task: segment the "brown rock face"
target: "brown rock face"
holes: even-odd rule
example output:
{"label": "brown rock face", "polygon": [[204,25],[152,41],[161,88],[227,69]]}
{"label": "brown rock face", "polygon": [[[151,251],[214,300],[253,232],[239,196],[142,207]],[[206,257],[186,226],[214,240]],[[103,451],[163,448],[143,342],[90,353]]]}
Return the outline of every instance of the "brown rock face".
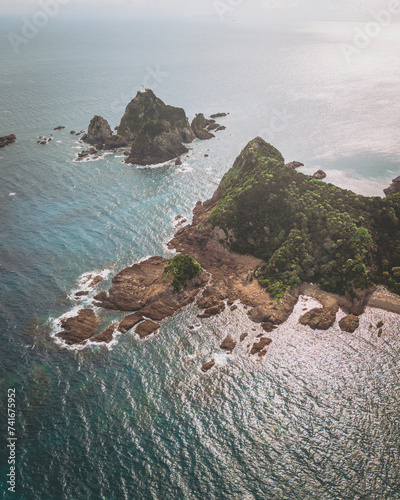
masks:
{"label": "brown rock face", "polygon": [[7,145],[13,144],[16,140],[16,136],[13,134],[11,134],[6,136],[0,137],[0,148],[4,147]]}
{"label": "brown rock face", "polygon": [[211,133],[206,129],[212,124],[212,121],[206,119],[202,113],[198,113],[193,120],[191,126],[194,133],[197,138],[202,140],[206,140],[216,137]]}
{"label": "brown rock face", "polygon": [[320,180],[325,179],[327,175],[326,174],[324,171],[320,170],[319,170],[313,174],[313,177]]}
{"label": "brown rock face", "polygon": [[348,332],[349,333],[353,333],[359,326],[359,317],[351,314],[339,320],[339,325],[342,331]]}
{"label": "brown rock face", "polygon": [[272,342],[272,340],[264,337],[259,340],[259,342],[254,343],[250,353],[252,355],[259,353],[267,346],[269,346]]}
{"label": "brown rock face", "polygon": [[115,332],[118,325],[118,323],[114,323],[108,327],[102,332],[90,340],[97,343],[103,342],[108,343],[112,341],[114,332]]}
{"label": "brown rock face", "polygon": [[396,177],[398,178],[393,179],[392,183],[388,188],[384,190],[385,195],[388,196],[392,194],[399,193],[400,191],[400,176]]}
{"label": "brown rock face", "polygon": [[62,328],[65,330],[56,335],[70,345],[80,343],[90,338],[96,331],[99,325],[99,322],[93,310],[85,309],[80,311],[78,315],[72,318],[68,318],[62,321]]}
{"label": "brown rock face", "polygon": [[223,341],[220,345],[220,348],[229,352],[230,354],[236,346],[237,343],[235,339],[230,335],[228,335]]}
{"label": "brown rock face", "polygon": [[334,323],[336,318],[337,308],[332,308],[325,307],[321,308],[315,308],[311,310],[305,314],[299,319],[299,323],[303,325],[309,325],[312,329],[325,330],[329,329]]}
{"label": "brown rock face", "polygon": [[118,329],[120,332],[125,333],[135,326],[138,323],[144,319],[142,315],[138,313],[134,313],[125,317],[119,324]]}
{"label": "brown rock face", "polygon": [[112,135],[111,128],[107,121],[102,116],[95,115],[91,121],[89,125],[88,131],[86,135],[81,139],[89,144],[93,144],[105,143]]}
{"label": "brown rock face", "polygon": [[215,360],[213,359],[210,360],[210,361],[204,364],[201,368],[202,372],[206,372],[210,370],[215,364]]}
{"label": "brown rock face", "polygon": [[160,325],[154,322],[149,320],[145,320],[137,326],[135,332],[139,335],[141,339],[145,338],[156,332],[157,332],[160,327]]}
{"label": "brown rock face", "polygon": [[[94,297],[98,304],[105,308],[126,311],[136,311],[139,315],[158,321],[170,316],[176,311],[194,301],[202,286],[206,283],[207,277],[204,273],[188,283],[186,289],[179,293],[174,292],[171,283],[172,278],[164,276],[164,270],[168,260],[161,257],[151,257],[150,259],[134,265],[123,270],[113,278],[113,285],[108,293],[102,292]],[[134,322],[139,316],[132,316]]]}

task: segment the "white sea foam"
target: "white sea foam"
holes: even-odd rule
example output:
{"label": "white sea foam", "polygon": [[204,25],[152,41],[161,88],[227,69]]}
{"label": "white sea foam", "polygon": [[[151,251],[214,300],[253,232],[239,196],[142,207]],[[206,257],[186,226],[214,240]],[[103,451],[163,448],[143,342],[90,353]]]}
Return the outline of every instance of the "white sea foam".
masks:
{"label": "white sea foam", "polygon": [[14,196],[17,194],[15,192],[11,192],[10,194],[9,192],[9,196]]}

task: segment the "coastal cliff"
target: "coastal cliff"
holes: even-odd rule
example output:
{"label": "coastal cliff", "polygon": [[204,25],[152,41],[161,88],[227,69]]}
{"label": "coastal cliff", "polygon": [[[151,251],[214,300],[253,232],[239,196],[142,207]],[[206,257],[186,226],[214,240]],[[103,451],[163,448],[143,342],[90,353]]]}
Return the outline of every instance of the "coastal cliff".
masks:
{"label": "coastal cliff", "polygon": [[[385,198],[361,196],[296,171],[291,165],[286,165],[280,151],[257,137],[244,148],[229,171],[225,174],[211,199],[195,204],[192,223],[178,230],[168,246],[180,254],[169,262],[161,257],[153,257],[121,271],[114,279],[110,291],[97,294],[95,305],[108,309],[132,312],[116,328],[123,332],[136,326],[136,332],[142,338],[158,331],[159,322],[194,300],[202,311],[198,318],[207,318],[217,314],[238,301],[248,308],[248,317],[269,333],[288,319],[301,293],[319,300],[322,307],[311,309],[300,318],[300,323],[316,330],[328,329],[333,325],[340,307],[348,314],[338,324],[344,331],[353,332],[359,327],[359,316],[367,305],[382,307],[400,314],[400,272],[400,194],[393,194]],[[185,271],[187,264],[199,273],[188,276],[178,291],[167,271],[173,262],[177,273]],[[72,330],[83,322],[75,321],[65,325],[70,329],[59,335],[64,339],[78,339],[83,336]],[[264,336],[251,351],[262,357],[271,340]],[[375,292],[379,284],[395,293],[383,297]],[[100,338],[113,338],[108,331],[100,334]],[[91,318],[93,324],[97,324],[97,318]],[[99,336],[90,337],[94,342]]]}

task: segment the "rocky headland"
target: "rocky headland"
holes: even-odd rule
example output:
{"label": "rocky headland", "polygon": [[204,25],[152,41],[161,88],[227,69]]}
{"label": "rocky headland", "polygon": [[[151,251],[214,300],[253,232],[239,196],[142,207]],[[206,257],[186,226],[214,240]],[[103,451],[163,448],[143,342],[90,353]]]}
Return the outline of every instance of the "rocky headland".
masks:
{"label": "rocky headland", "polygon": [[[202,114],[196,116],[191,125],[183,109],[167,105],[149,89],[137,93],[136,97],[128,104],[114,135],[109,124],[103,117],[96,115],[90,122],[87,134],[83,136],[81,140],[95,146],[97,149],[110,150],[129,147],[129,152],[126,156],[125,163],[145,166],[155,164],[163,163],[170,160],[175,159],[188,152],[186,145],[190,143],[196,138],[209,139],[215,136],[208,131],[210,130],[223,131],[226,127],[220,125],[213,119],[205,119]],[[223,113],[218,113],[220,117],[227,116]]]}
{"label": "rocky headland", "polygon": [[[257,137],[244,148],[229,171],[225,174],[213,196],[203,203],[199,201],[194,208],[192,223],[178,230],[168,246],[178,252],[178,256],[170,260],[156,256],[124,269],[113,278],[111,289],[95,295],[95,306],[130,313],[119,323],[98,334],[98,318],[85,310],[63,322],[64,330],[58,335],[70,344],[111,339],[114,331],[126,332],[133,327],[141,339],[158,332],[161,321],[194,301],[200,310],[199,318],[204,319],[220,313],[230,307],[234,310],[239,302],[243,304],[250,320],[260,325],[265,332],[272,332],[291,315],[300,295],[311,296],[322,305],[304,313],[298,322],[314,330],[326,330],[336,323],[340,308],[347,314],[337,323],[343,331],[353,333],[359,327],[359,318],[366,306],[379,307],[400,314],[400,222],[400,194],[396,193],[383,197],[366,198],[298,172],[292,164],[285,165],[281,152]],[[249,349],[249,355],[264,357],[272,340],[262,334]],[[221,344],[221,349],[231,353],[239,340],[228,335]],[[203,372],[210,370],[216,362],[213,358],[201,368]],[[240,342],[248,335],[242,334]]]}

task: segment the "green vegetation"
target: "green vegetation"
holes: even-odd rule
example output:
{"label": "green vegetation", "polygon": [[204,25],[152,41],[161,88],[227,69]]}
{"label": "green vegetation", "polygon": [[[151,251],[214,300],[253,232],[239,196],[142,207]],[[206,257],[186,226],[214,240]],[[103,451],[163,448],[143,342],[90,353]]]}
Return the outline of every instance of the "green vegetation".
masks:
{"label": "green vegetation", "polygon": [[126,108],[125,113],[121,120],[118,130],[118,134],[132,138],[137,135],[148,122],[150,120],[164,126],[167,132],[178,128],[190,127],[183,109],[167,105],[154,94],[149,88],[144,92],[139,92],[135,98],[130,102]]}
{"label": "green vegetation", "polygon": [[384,199],[377,197],[365,197],[312,178],[285,166],[283,157],[274,147],[257,138],[249,143],[238,158],[230,171],[224,176],[218,189],[219,202],[209,217],[212,225],[221,227],[234,236],[227,240],[232,250],[241,253],[249,253],[265,261],[255,273],[260,283],[276,299],[280,299],[287,289],[294,287],[305,281],[316,283],[324,290],[354,296],[357,289],[366,289],[375,284],[386,284],[393,292],[400,293],[400,194],[394,194]]}
{"label": "green vegetation", "polygon": [[197,276],[201,273],[201,266],[195,259],[190,256],[186,254],[179,254],[169,260],[164,272],[167,276],[172,274],[173,278],[172,285],[175,291],[175,292],[179,292],[186,286],[187,282],[191,280]]}

